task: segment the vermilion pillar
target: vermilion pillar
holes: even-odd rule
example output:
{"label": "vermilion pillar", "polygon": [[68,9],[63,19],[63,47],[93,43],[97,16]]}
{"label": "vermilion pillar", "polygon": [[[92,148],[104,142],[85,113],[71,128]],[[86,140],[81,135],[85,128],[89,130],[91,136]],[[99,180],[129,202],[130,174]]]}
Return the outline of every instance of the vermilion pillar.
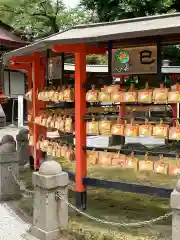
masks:
{"label": "vermilion pillar", "polygon": [[39,158],[41,155],[37,149],[37,145],[36,144],[38,140],[39,134],[41,132],[44,136],[46,133],[46,129],[41,127],[34,123],[34,119],[39,113],[40,108],[41,108],[45,107],[45,103],[39,102],[37,97],[38,89],[40,90],[40,89],[44,88],[45,82],[45,60],[47,59],[41,58],[39,53],[34,53],[33,56],[29,57],[17,57],[10,59],[13,64],[9,65],[9,68],[14,69],[23,69],[27,71],[28,81],[28,92],[31,88],[33,91],[33,101],[31,106],[31,103],[28,103],[28,112],[32,108],[33,123],[29,123],[29,131],[33,133],[34,143],[34,151],[33,149],[34,155],[34,159],[33,158],[30,152],[30,161],[34,160],[34,164],[34,168],[35,170],[39,168]]}
{"label": "vermilion pillar", "polygon": [[[121,118],[121,123],[124,123],[125,109],[125,104],[126,103],[122,102],[120,104],[120,110],[119,114],[122,119]],[[124,77],[121,76],[121,80],[120,87],[123,88],[124,88]]]}
{"label": "vermilion pillar", "polygon": [[177,109],[177,104],[171,104],[171,105],[173,112],[173,118],[178,118]]}
{"label": "vermilion pillar", "polygon": [[[33,117],[35,118],[38,114],[39,109],[39,105],[37,95],[38,89],[38,85],[41,81],[41,76],[42,78],[41,71],[41,63],[40,54],[37,52],[33,54],[32,71],[33,92]],[[33,123],[33,130],[34,148],[34,168],[36,171],[39,167],[39,159],[37,147],[38,136],[38,132],[39,128],[37,124]]]}
{"label": "vermilion pillar", "polygon": [[78,208],[85,209],[86,205],[86,200],[87,196],[86,188],[83,183],[83,179],[87,174],[86,156],[86,152],[83,150],[83,146],[86,146],[86,123],[83,119],[83,117],[86,113],[86,89],[81,86],[86,82],[86,54],[106,54],[106,49],[93,46],[88,46],[84,44],[77,44],[73,45],[69,44],[65,44],[63,45],[54,45],[52,50],[56,52],[71,52],[75,54],[75,125],[76,147],[76,205]]}
{"label": "vermilion pillar", "polygon": [[76,206],[82,209],[85,209],[86,203],[86,189],[83,183],[83,177],[86,176],[87,172],[86,159],[86,153],[84,149],[83,151],[83,146],[86,146],[86,123],[84,119],[83,121],[83,117],[86,113],[86,90],[82,86],[86,81],[86,50],[85,45],[83,45],[80,52],[76,52],[75,55],[75,125],[76,147]]}
{"label": "vermilion pillar", "polygon": [[[45,88],[46,84],[46,68],[47,64],[46,63],[47,59],[45,59],[41,58],[41,63],[40,74],[40,78],[38,82],[38,89],[41,90]],[[47,108],[46,107],[46,103],[41,101],[38,101],[38,113],[39,111],[39,110]],[[46,136],[47,132],[47,131],[46,127],[41,126],[41,128],[38,124],[38,127],[40,127],[40,133],[44,136]],[[44,158],[43,157],[43,155],[41,151],[40,157]]]}
{"label": "vermilion pillar", "polygon": [[[27,114],[30,115],[31,113],[32,117],[32,121],[30,123],[28,120],[28,123],[29,133],[33,133],[33,124],[34,120],[33,111],[33,103],[29,101],[27,101]],[[30,69],[28,70],[26,74],[28,78],[28,91],[32,90],[32,64],[28,64],[30,65]],[[33,155],[33,147],[29,146],[29,158],[30,168],[33,169],[34,169],[34,159],[32,155]]]}
{"label": "vermilion pillar", "polygon": [[[28,78],[28,90],[29,92],[32,88],[32,66],[27,72],[26,74]],[[29,115],[32,110],[32,103],[29,101],[27,101],[27,112]],[[31,127],[31,123],[28,123],[29,129]]]}
{"label": "vermilion pillar", "polygon": [[[120,110],[119,114],[120,118],[120,123],[123,124],[124,122],[124,118],[126,114],[125,109],[125,103],[121,102],[123,103],[120,103]],[[120,144],[123,145],[125,144],[125,136],[120,136]],[[121,77],[121,82],[120,87],[123,88],[124,86],[124,77]]]}
{"label": "vermilion pillar", "polygon": [[[36,54],[35,52],[33,60],[32,71],[31,71],[33,80],[33,84],[31,82],[31,89],[33,85],[33,123],[28,126],[31,128],[33,124],[33,131],[32,129],[34,141],[34,150],[33,148],[34,156],[34,169],[37,170],[39,169],[39,162],[40,158],[44,158],[44,154],[39,150],[37,150],[36,145],[37,142],[40,134],[44,136],[46,136],[46,128],[38,125],[35,123],[34,122],[35,117],[40,114],[39,113],[40,109],[45,109],[45,103],[43,102],[38,101],[38,91],[44,88],[45,86],[45,70],[46,68],[45,59],[40,58],[40,56],[37,52]],[[34,68],[36,68],[36,65],[39,66],[34,72]]]}

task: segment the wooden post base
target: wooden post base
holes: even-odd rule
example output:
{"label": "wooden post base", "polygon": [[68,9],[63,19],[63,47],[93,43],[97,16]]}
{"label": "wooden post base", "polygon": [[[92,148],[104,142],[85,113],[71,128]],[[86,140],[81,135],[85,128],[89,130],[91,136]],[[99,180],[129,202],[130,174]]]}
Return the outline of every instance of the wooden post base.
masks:
{"label": "wooden post base", "polygon": [[76,207],[79,209],[84,211],[85,209],[86,211],[87,203],[87,190],[83,192],[77,192],[76,190]]}

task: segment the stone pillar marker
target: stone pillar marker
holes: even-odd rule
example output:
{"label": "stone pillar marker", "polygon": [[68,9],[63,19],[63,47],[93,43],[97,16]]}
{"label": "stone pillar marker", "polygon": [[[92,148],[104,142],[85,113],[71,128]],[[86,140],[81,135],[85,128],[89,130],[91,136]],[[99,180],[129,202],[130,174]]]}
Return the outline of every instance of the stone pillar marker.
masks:
{"label": "stone pillar marker", "polygon": [[172,240],[179,240],[180,238],[180,179],[177,183],[175,190],[171,193],[171,202],[172,214],[173,212],[172,217]]}
{"label": "stone pillar marker", "polygon": [[13,138],[12,135],[10,138],[9,135],[5,136],[0,144],[0,200],[4,201],[8,200],[12,200],[16,199],[20,197],[20,187],[14,178],[19,179],[19,166],[16,149],[15,142],[16,141],[12,142]]}
{"label": "stone pillar marker", "polygon": [[33,172],[33,183],[35,192],[34,195],[33,223],[33,226],[30,231],[33,236],[41,240],[53,240],[57,239],[60,235],[60,228],[67,228],[68,224],[68,206],[65,202],[56,199],[56,193],[63,194],[63,196],[67,201],[68,195],[68,185],[69,179],[67,173],[63,172],[60,164],[53,160],[50,160],[43,163],[42,164],[39,169],[39,172]]}
{"label": "stone pillar marker", "polygon": [[16,134],[17,148],[17,152],[19,161],[19,165],[22,166],[23,166],[29,162],[29,148],[28,135],[28,131],[29,133],[28,129],[21,129],[17,135]]}
{"label": "stone pillar marker", "polygon": [[1,140],[0,145],[2,145],[6,143],[10,143],[14,144],[15,148],[16,147],[16,143],[14,137],[11,135],[4,135]]}

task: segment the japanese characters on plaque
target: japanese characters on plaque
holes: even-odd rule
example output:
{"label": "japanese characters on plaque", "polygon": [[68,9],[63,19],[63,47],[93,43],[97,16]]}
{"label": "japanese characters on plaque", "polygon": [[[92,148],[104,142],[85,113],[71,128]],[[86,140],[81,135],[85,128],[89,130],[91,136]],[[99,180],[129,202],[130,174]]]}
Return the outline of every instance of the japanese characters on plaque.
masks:
{"label": "japanese characters on plaque", "polygon": [[125,74],[123,75],[130,74],[144,74],[157,73],[157,47],[155,46],[146,46],[142,47],[129,48],[121,49],[117,49],[113,51],[112,56],[112,74],[115,75],[120,75]]}
{"label": "japanese characters on plaque", "polygon": [[49,59],[48,68],[48,78],[51,79],[61,79],[62,77],[62,60],[61,56],[57,56],[59,57],[54,57]]}

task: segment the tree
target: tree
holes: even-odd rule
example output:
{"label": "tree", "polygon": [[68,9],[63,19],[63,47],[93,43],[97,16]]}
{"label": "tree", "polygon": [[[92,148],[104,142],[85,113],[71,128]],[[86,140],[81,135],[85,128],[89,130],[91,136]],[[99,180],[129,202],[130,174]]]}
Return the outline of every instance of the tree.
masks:
{"label": "tree", "polygon": [[21,31],[25,31],[28,26],[31,27],[35,36],[40,34],[41,35],[54,33],[59,31],[59,27],[57,23],[57,17],[59,13],[65,10],[65,7],[61,0],[58,0],[54,2],[50,0],[18,0],[19,4],[17,5],[13,5],[13,7],[10,3],[4,4],[3,3],[0,9],[1,14],[0,15],[1,19],[6,19],[6,21],[16,29]]}
{"label": "tree", "polygon": [[176,11],[180,12],[180,0],[173,0],[172,3],[172,9],[174,9]]}
{"label": "tree", "polygon": [[[80,2],[81,6],[85,8],[86,10],[90,10],[97,14],[98,20],[101,22],[107,22],[117,20],[132,18],[147,16],[152,15],[172,12],[176,12],[180,11],[180,0],[105,0],[107,1],[101,0],[81,0]],[[180,65],[180,50],[179,46],[166,46],[163,50],[164,59],[170,59],[173,65]]]}
{"label": "tree", "polygon": [[92,14],[88,11],[84,12],[76,8],[71,10],[66,9],[65,5],[64,5],[62,0],[15,0],[17,1],[11,0],[6,3],[2,2],[0,6],[0,20],[2,20],[6,23],[10,25],[17,31],[23,33],[30,29],[31,29],[34,37],[41,37],[50,35],[66,29],[80,23],[85,23],[93,21]]}
{"label": "tree", "polygon": [[[98,18],[100,22],[105,21],[112,21],[122,19],[140,17],[150,15],[154,15],[158,13],[165,13],[171,10],[172,4],[174,9],[175,5],[173,5],[173,1],[179,2],[179,0],[163,0],[165,1],[159,0],[105,0],[107,1],[101,0],[81,0],[80,2],[81,6],[86,7],[84,8],[95,12],[96,12],[98,16]],[[177,2],[176,5],[178,4]]]}

